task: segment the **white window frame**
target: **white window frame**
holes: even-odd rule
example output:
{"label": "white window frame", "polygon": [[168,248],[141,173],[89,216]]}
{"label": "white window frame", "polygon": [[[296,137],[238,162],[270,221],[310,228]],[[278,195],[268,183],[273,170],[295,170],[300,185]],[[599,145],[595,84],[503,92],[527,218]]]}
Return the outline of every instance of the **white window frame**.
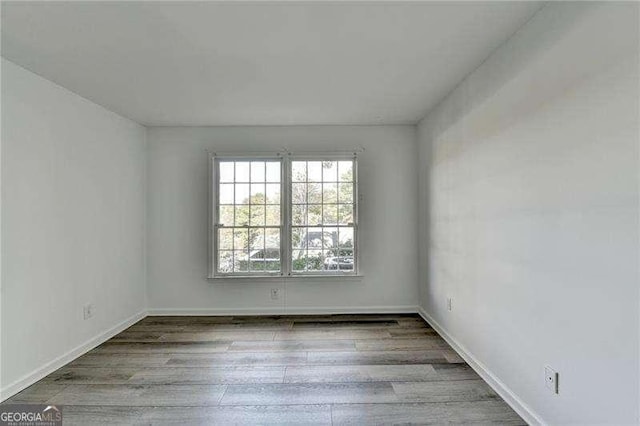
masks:
{"label": "white window frame", "polygon": [[[360,261],[358,217],[359,217],[358,176],[358,162],[356,153],[302,153],[298,154],[286,153],[224,154],[211,153],[209,178],[210,188],[209,216],[210,220],[209,239],[209,271],[208,278],[214,279],[235,278],[290,278],[337,277],[360,276],[359,270]],[[218,230],[220,226],[218,222],[219,200],[218,188],[220,184],[219,167],[220,161],[272,161],[277,160],[281,161],[280,224],[280,241],[281,271],[269,272],[265,271],[223,272],[218,272]],[[353,237],[354,265],[352,270],[292,271],[292,264],[292,197],[292,161],[353,161]],[[326,225],[332,228],[339,228],[341,225]]]}

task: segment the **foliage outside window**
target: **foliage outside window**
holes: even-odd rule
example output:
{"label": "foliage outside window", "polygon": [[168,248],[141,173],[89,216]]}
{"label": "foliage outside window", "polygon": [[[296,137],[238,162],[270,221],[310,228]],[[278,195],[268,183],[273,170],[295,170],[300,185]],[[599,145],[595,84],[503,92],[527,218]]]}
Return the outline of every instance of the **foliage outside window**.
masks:
{"label": "foliage outside window", "polygon": [[356,162],[354,158],[329,159],[262,159],[226,158],[214,159],[214,195],[213,276],[323,275],[352,274],[357,273],[356,232]]}

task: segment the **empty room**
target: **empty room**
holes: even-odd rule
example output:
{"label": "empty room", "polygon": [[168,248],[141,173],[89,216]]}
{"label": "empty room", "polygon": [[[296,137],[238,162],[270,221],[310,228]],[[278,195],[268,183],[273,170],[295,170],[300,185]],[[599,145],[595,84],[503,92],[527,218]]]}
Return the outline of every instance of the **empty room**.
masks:
{"label": "empty room", "polygon": [[25,426],[135,424],[270,425],[481,424],[518,425],[640,425],[640,3],[608,1],[1,1],[0,277],[0,425]]}

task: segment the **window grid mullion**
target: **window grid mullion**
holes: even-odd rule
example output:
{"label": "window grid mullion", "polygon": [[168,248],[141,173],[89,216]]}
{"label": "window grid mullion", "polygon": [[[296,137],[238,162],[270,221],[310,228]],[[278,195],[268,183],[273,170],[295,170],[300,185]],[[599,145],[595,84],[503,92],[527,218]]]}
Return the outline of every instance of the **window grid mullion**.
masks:
{"label": "window grid mullion", "polygon": [[280,188],[281,218],[281,230],[280,245],[281,261],[282,275],[291,275],[291,255],[292,251],[291,246],[291,205],[290,201],[291,197],[290,193],[292,185],[292,180],[290,162],[288,158],[282,159]]}
{"label": "window grid mullion", "polygon": [[236,263],[235,258],[236,251],[235,247],[236,223],[236,206],[235,202],[236,196],[236,163],[234,160],[233,165],[233,183],[234,181],[233,188],[233,224],[234,228],[233,228],[231,237],[232,239],[232,256],[231,271],[235,273],[235,267]]}
{"label": "window grid mullion", "polygon": [[[267,223],[266,219],[267,187],[267,181],[266,176],[267,164],[268,163],[264,162],[264,168],[263,166],[264,172],[263,176],[264,186],[264,199],[265,203],[263,219],[263,224],[264,226],[262,231],[263,235],[263,247],[262,249],[264,254],[263,259],[263,269],[266,274],[266,271],[266,242],[267,236],[266,232],[267,228],[266,227]],[[252,189],[250,186],[250,195],[252,191]],[[281,271],[282,269],[282,259],[281,261]]]}

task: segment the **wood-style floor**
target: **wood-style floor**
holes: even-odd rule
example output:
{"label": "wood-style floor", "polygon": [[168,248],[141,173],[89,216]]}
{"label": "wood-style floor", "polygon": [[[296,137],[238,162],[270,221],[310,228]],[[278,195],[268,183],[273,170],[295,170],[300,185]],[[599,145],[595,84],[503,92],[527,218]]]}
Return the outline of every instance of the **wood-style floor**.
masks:
{"label": "wood-style floor", "polygon": [[498,424],[526,424],[418,315],[328,315],[322,316],[231,317],[148,317],[11,398],[4,403],[30,402],[63,406],[64,424],[279,424],[441,424],[445,423]]}

